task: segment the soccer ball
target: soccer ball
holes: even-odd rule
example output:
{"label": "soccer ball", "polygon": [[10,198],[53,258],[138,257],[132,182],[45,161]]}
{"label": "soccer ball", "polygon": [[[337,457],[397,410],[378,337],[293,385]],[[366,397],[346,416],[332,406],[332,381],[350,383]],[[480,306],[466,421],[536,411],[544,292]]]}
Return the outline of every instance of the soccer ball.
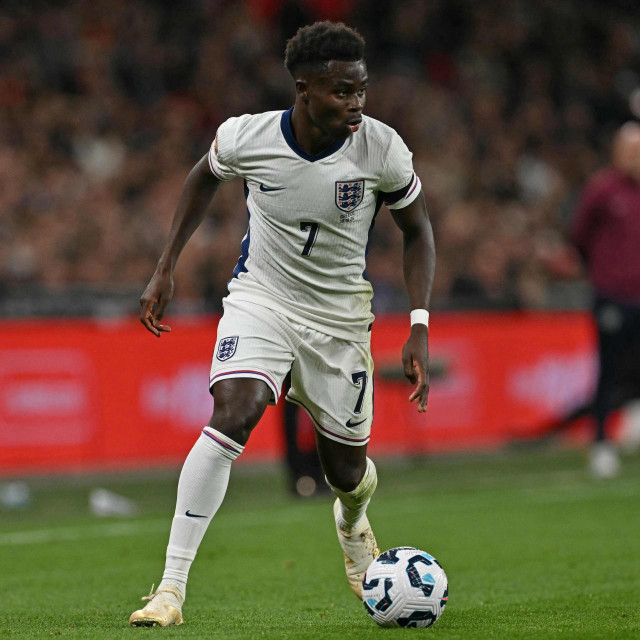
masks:
{"label": "soccer ball", "polygon": [[435,558],[424,551],[411,547],[397,547],[380,554],[369,566],[363,579],[362,599],[366,610],[376,623],[382,627],[402,627],[425,628],[431,626],[440,616],[448,602],[448,581],[444,570]]}

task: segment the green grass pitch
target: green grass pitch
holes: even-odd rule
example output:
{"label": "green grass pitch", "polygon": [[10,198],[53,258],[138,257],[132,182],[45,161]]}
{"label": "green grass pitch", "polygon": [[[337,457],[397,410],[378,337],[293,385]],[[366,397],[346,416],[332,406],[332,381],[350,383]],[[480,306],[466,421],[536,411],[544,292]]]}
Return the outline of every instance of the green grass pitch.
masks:
{"label": "green grass pitch", "polygon": [[[348,588],[333,525],[330,499],[294,500],[287,495],[281,470],[235,468],[226,500],[208,532],[192,570],[183,626],[169,629],[130,629],[127,620],[151,585],[160,578],[175,493],[176,473],[81,479],[77,481],[36,482],[32,506],[22,511],[0,511],[0,638],[43,638],[130,639],[143,637],[200,638],[351,639],[431,636],[444,639],[532,638],[639,638],[640,630],[640,456],[625,459],[622,476],[609,482],[587,478],[583,453],[572,451],[546,451],[520,454],[424,460],[403,464],[379,463],[379,487],[368,511],[381,548],[410,544],[428,550],[442,562],[450,581],[450,601],[442,618],[430,630],[378,629]],[[139,500],[141,513],[130,519],[93,519],[87,512],[87,496],[93,484]]]}

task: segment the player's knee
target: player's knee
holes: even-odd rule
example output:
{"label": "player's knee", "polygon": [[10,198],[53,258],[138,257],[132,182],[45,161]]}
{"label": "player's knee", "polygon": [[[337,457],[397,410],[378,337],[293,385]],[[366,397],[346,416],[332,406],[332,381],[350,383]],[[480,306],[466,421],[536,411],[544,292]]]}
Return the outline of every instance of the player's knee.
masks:
{"label": "player's knee", "polygon": [[331,475],[327,474],[327,479],[332,486],[344,492],[352,492],[358,487],[365,473],[365,468],[359,465],[351,466],[344,465],[342,467],[332,470]]}
{"label": "player's knee", "polygon": [[[351,468],[351,473],[342,474],[341,483],[333,483],[328,479],[334,491],[343,503],[353,508],[360,506],[368,501],[372,496],[375,491],[377,484],[377,472],[374,464],[368,457],[364,466],[364,470],[358,466]],[[357,468],[358,472],[354,472]]]}
{"label": "player's knee", "polygon": [[243,403],[216,403],[212,417],[209,425],[240,444],[245,445],[253,429],[257,424],[261,417],[265,407],[260,402],[253,400],[243,400]]}

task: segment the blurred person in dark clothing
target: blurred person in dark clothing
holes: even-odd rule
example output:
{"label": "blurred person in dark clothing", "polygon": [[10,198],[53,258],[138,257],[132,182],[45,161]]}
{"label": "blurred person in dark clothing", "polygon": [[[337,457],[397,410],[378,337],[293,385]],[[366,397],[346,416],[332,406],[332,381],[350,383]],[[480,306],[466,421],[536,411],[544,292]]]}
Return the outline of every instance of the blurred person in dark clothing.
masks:
{"label": "blurred person in dark clothing", "polygon": [[640,398],[640,268],[640,124],[630,121],[617,132],[613,142],[612,165],[593,176],[584,188],[571,229],[572,239],[584,259],[595,294],[594,314],[598,333],[600,373],[595,396],[593,412],[596,425],[595,440],[591,450],[590,465],[591,472],[598,477],[613,477],[619,472],[619,461],[617,452],[607,435],[606,422],[611,412],[632,398]]}
{"label": "blurred person in dark clothing", "polygon": [[[304,498],[330,493],[329,487],[326,483],[320,459],[316,449],[315,438],[315,428],[310,418],[298,405],[286,402],[283,409],[283,424],[285,443],[285,461],[289,478],[289,487],[293,495]],[[283,388],[288,390],[291,386],[291,374],[287,374]]]}

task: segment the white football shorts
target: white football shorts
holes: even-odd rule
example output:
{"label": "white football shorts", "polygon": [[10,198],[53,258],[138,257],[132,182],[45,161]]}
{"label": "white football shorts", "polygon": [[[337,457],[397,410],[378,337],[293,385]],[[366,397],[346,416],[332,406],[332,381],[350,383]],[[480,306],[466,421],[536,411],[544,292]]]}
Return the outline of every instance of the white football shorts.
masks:
{"label": "white football shorts", "polygon": [[316,428],[323,436],[339,442],[359,447],[369,442],[373,413],[373,362],[369,343],[352,342],[330,336],[300,324],[275,311],[250,302],[233,300],[228,297],[224,300],[224,313],[219,323],[210,376],[210,388],[219,380],[231,378],[254,378],[262,380],[271,388],[271,404],[277,404],[285,377],[291,370],[291,387],[285,399],[301,406],[310,416]]}

